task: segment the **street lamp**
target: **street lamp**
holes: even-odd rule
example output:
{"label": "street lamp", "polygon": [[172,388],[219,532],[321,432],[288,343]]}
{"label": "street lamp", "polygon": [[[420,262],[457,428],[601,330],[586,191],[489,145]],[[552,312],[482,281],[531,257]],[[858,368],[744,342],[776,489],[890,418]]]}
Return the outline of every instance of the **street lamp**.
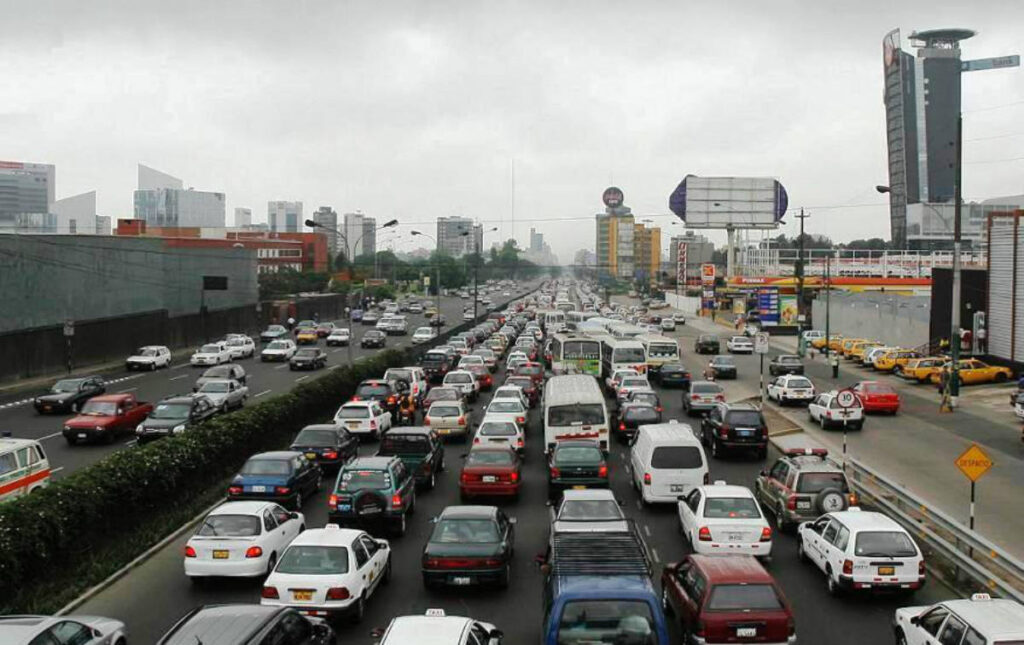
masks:
{"label": "street lamp", "polygon": [[324,229],[335,232],[345,243],[345,253],[346,257],[350,262],[352,261],[351,252],[347,238],[341,229],[329,226],[311,219],[306,219],[305,224],[307,227]]}
{"label": "street lamp", "polygon": [[[478,313],[478,271],[479,263],[481,259],[479,246],[474,235],[473,240],[475,258],[473,278],[474,293],[473,300],[474,320],[476,320]],[[459,236],[470,236],[474,231],[462,231]],[[498,227],[494,227],[480,233],[497,231]]]}
{"label": "street lamp", "polygon": [[[441,316],[441,309],[440,294],[441,290],[440,273],[440,256],[435,252],[435,258],[436,280],[435,288],[436,294],[436,316]],[[411,230],[411,236],[422,236],[432,240],[436,246],[437,242],[435,237],[417,230]],[[438,334],[440,331],[440,323],[437,326]]]}

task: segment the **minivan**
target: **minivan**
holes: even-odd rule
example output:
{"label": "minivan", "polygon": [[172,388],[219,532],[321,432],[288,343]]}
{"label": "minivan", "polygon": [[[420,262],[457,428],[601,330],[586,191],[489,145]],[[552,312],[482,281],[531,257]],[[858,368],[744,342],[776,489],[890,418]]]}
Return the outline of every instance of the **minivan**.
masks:
{"label": "minivan", "polygon": [[689,425],[672,420],[666,423],[645,425],[640,426],[631,445],[630,460],[633,484],[640,494],[643,503],[677,503],[678,497],[689,493],[694,487],[709,483],[709,472],[706,455],[700,442]]}

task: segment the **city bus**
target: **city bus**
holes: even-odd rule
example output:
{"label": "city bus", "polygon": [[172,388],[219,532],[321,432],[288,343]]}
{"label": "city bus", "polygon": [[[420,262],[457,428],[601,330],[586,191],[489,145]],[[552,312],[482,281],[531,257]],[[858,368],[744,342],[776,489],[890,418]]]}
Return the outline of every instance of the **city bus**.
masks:
{"label": "city bus", "polygon": [[538,312],[538,317],[541,318],[541,325],[545,332],[549,334],[564,331],[566,328],[566,312],[559,310],[547,310],[543,312]]}
{"label": "city bus", "polygon": [[633,369],[642,374],[647,372],[647,358],[643,343],[636,340],[609,338],[603,341],[602,352],[602,376],[607,379],[616,371],[622,369]]}
{"label": "city bus", "polygon": [[598,313],[591,311],[577,311],[566,311],[566,317],[567,325],[570,331],[573,331],[577,329],[579,325],[591,319],[598,317]]}
{"label": "city bus", "polygon": [[609,428],[608,415],[604,397],[597,380],[591,375],[576,374],[578,375],[557,375],[549,379],[545,385],[542,406],[545,443],[544,454],[549,453],[559,441],[578,439],[590,439],[597,440],[603,450],[607,451],[609,446]]}
{"label": "city bus", "polygon": [[658,335],[644,335],[637,338],[643,345],[647,355],[647,365],[652,370],[659,370],[661,366],[668,363],[679,362],[680,358],[680,351],[678,343],[675,339],[669,337]]}
{"label": "city bus", "polygon": [[582,373],[597,377],[601,376],[601,359],[602,345],[600,341],[583,335],[569,334],[556,334],[552,340],[550,349],[551,353],[551,369],[556,374]]}

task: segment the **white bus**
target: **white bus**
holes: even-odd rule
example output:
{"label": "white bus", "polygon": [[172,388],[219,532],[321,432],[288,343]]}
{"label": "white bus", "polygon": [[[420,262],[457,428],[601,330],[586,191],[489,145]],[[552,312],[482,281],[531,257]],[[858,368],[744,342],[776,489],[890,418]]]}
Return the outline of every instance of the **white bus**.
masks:
{"label": "white bus", "polygon": [[602,345],[601,341],[584,335],[566,333],[554,335],[550,346],[551,356],[551,369],[556,375],[576,373],[587,374],[597,377],[601,377],[601,357]]}
{"label": "white bus", "polygon": [[618,339],[636,339],[649,333],[646,329],[630,323],[617,322],[608,325],[608,330],[609,334]]}
{"label": "white bus", "polygon": [[608,415],[603,393],[595,377],[588,375],[557,375],[549,379],[545,385],[543,397],[543,418],[546,455],[560,441],[579,439],[591,439],[599,442],[602,449],[607,451],[609,446],[609,430]]}
{"label": "white bus", "polygon": [[675,339],[669,337],[658,335],[645,335],[637,339],[643,344],[647,355],[647,364],[650,369],[658,370],[665,364],[680,361],[680,351],[678,343]]}
{"label": "white bus", "polygon": [[567,325],[570,331],[573,331],[577,329],[579,325],[591,319],[598,317],[598,313],[591,311],[566,311],[566,317]]}
{"label": "white bus", "polygon": [[608,379],[616,370],[625,369],[633,369],[642,374],[647,372],[647,358],[643,343],[636,340],[623,340],[611,338],[603,341],[602,354],[602,376]]}
{"label": "white bus", "polygon": [[549,334],[565,331],[566,327],[566,312],[559,310],[549,310],[542,313],[538,312],[538,317],[542,317],[541,325],[545,332]]}

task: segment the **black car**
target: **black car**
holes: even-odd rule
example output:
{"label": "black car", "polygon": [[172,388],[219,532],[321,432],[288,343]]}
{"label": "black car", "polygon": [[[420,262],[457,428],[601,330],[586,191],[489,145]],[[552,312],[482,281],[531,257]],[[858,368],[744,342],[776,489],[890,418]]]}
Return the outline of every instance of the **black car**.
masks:
{"label": "black car", "polygon": [[291,608],[250,604],[221,604],[197,607],[185,615],[158,641],[158,645],[196,645],[200,643],[214,643],[236,645],[264,645],[268,643],[287,643],[291,645],[333,645],[336,641],[336,636],[327,622],[315,617],[308,617]]}
{"label": "black car", "polygon": [[638,402],[634,403],[628,402],[622,405],[617,419],[612,427],[614,436],[622,443],[629,443],[637,433],[639,425],[662,423],[662,411],[647,403]]}
{"label": "black car", "polygon": [[310,369],[314,370],[326,367],[327,355],[323,350],[318,347],[311,348],[300,348],[290,360],[289,365],[289,370]]}
{"label": "black car", "polygon": [[219,410],[205,394],[191,394],[193,395],[174,396],[160,401],[149,415],[139,426],[136,430],[137,440],[139,445],[171,435],[177,435],[213,417]]}
{"label": "black car", "polygon": [[32,403],[39,414],[76,412],[80,409],[82,404],[90,398],[105,393],[106,389],[105,380],[100,376],[89,376],[80,378],[61,379],[52,387],[49,393],[35,398]]}
{"label": "black car", "polygon": [[370,347],[377,348],[384,348],[386,345],[386,335],[383,331],[372,329],[365,332],[360,341],[360,346],[364,348]]}
{"label": "black car", "polygon": [[708,334],[702,334],[695,340],[694,349],[695,353],[700,354],[717,354],[720,350],[720,340],[717,336]]}
{"label": "black car", "polygon": [[436,475],[445,470],[444,447],[437,433],[429,427],[402,427],[390,429],[384,433],[380,441],[377,456],[386,457],[397,456],[413,475],[417,485],[427,489],[434,489],[436,481]]}
{"label": "black car", "polygon": [[711,456],[720,459],[726,449],[752,449],[760,459],[764,459],[767,453],[768,431],[766,422],[760,411],[751,404],[735,403],[719,403],[701,420],[701,440],[710,450]]}
{"label": "black car", "polygon": [[315,424],[304,427],[291,443],[290,450],[302,453],[309,459],[317,462],[323,468],[337,468],[355,458],[358,454],[359,440],[342,427],[332,424]]}
{"label": "black car", "polygon": [[262,500],[273,501],[296,510],[301,510],[304,500],[315,495],[321,488],[322,472],[317,462],[309,459],[303,453],[295,451],[274,451],[254,455],[248,459],[234,478],[228,488],[228,499],[232,501],[243,500]]}
{"label": "black car", "polygon": [[247,374],[242,366],[235,363],[229,363],[208,368],[197,380],[193,387],[193,392],[197,392],[205,383],[211,380],[233,380],[245,385],[247,381]]}
{"label": "black car", "polygon": [[801,358],[796,355],[787,355],[783,354],[772,358],[769,364],[769,371],[772,376],[788,374],[804,374],[805,368]]}
{"label": "black car", "polygon": [[691,373],[680,363],[667,363],[662,365],[660,369],[651,371],[650,378],[655,382],[663,387],[674,386],[678,386],[684,389],[688,389],[691,381]]}
{"label": "black car", "polygon": [[441,382],[446,374],[452,369],[453,361],[445,351],[428,351],[423,357],[420,363],[428,379],[433,382]]}
{"label": "black car", "polygon": [[407,515],[414,512],[416,500],[415,480],[399,458],[393,457],[357,457],[340,469],[331,495],[328,502],[328,521],[343,526],[362,526],[369,530],[389,529],[394,535],[404,535],[407,525]]}
{"label": "black car", "polygon": [[737,368],[735,360],[732,356],[720,355],[712,358],[705,369],[704,374],[705,378],[713,380],[722,379],[737,379]]}
{"label": "black car", "polygon": [[433,530],[424,548],[422,558],[422,571],[424,583],[427,588],[444,585],[463,586],[477,584],[487,584],[506,589],[509,583],[512,557],[514,550],[514,534],[515,518],[509,517],[499,508],[491,506],[461,505],[447,507],[433,521]]}
{"label": "black car", "polygon": [[568,440],[557,443],[549,453],[548,466],[548,494],[550,499],[557,499],[566,488],[607,488],[609,484],[609,468],[605,453],[601,449],[600,444],[593,440]]}
{"label": "black car", "polygon": [[378,401],[385,410],[391,412],[393,421],[397,424],[399,401],[401,395],[408,390],[408,384],[402,381],[389,381],[381,379],[368,379],[361,382],[357,387],[352,399],[354,401],[366,401],[371,400]]}

